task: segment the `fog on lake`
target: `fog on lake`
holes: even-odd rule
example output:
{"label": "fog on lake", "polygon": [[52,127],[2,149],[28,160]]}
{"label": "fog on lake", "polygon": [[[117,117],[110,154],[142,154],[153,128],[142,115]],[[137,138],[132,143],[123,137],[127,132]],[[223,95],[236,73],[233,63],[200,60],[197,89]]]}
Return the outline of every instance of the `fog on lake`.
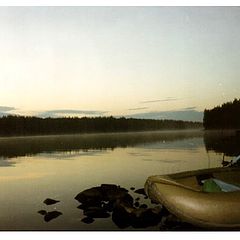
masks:
{"label": "fog on lake", "polygon": [[[130,191],[134,198],[139,198],[144,204],[151,205],[149,200],[129,189],[142,188],[148,176],[173,173],[183,171],[216,167],[221,167],[223,158],[227,161],[240,154],[238,147],[239,138],[232,133],[226,134],[215,132],[206,132],[199,130],[187,131],[170,131],[100,134],[65,135],[59,136],[19,137],[0,138],[0,188],[1,192],[0,199],[0,230],[119,230],[119,226],[109,217],[103,218],[96,218],[94,222],[89,224],[83,222],[84,214],[78,207],[79,203],[74,198],[80,191],[103,184],[116,184]],[[60,200],[54,204],[47,205],[42,202],[47,198]],[[158,225],[145,227],[144,230],[158,230]],[[125,230],[134,230],[135,226],[129,226]]]}

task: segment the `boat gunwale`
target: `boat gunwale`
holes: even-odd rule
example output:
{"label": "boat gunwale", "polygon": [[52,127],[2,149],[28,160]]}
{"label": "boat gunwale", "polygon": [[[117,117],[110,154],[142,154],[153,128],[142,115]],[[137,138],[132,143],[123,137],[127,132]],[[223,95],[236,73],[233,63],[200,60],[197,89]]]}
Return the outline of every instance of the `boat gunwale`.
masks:
{"label": "boat gunwale", "polygon": [[223,172],[240,171],[240,169],[235,167],[227,168],[219,168],[205,169],[194,171],[188,171],[177,173],[166,175],[158,175],[152,176],[148,178],[145,184],[145,189],[148,196],[159,202],[167,208],[169,212],[174,214],[181,219],[187,222],[189,222],[197,226],[214,229],[239,229],[240,223],[234,224],[219,223],[215,223],[210,221],[205,221],[196,217],[193,217],[186,212],[182,211],[178,208],[174,207],[174,206],[159,190],[159,185],[163,184],[165,185],[169,185],[173,187],[182,188],[188,191],[194,192],[200,196],[208,195],[209,196],[215,196],[220,194],[225,196],[229,196],[233,195],[233,192],[206,193],[182,184],[178,183],[173,180],[177,179],[199,175],[207,173],[214,173]]}

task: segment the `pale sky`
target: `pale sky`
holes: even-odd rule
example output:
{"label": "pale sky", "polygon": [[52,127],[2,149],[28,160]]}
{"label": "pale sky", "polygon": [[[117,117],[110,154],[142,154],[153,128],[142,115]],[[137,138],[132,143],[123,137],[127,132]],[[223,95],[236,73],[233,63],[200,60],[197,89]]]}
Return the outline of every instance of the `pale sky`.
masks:
{"label": "pale sky", "polygon": [[240,7],[235,7],[0,7],[0,113],[12,113],[42,116],[58,116],[62,115],[79,116],[127,116],[155,118],[173,118],[186,119],[181,114],[200,116],[205,108],[210,108],[239,97],[240,87]]}

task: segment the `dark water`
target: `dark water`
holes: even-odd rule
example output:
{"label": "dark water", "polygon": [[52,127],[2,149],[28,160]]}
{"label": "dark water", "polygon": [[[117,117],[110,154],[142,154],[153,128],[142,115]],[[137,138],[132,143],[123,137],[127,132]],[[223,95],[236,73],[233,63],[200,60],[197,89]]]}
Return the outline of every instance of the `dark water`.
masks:
{"label": "dark water", "polygon": [[[226,161],[239,154],[239,139],[232,133],[225,134],[217,132],[207,134],[202,131],[167,131],[161,132],[99,134],[35,137],[0,138],[0,230],[120,230],[119,226],[112,220],[111,216],[103,218],[96,218],[90,225],[81,221],[85,217],[82,210],[78,208],[79,204],[74,198],[78,193],[86,189],[104,184],[116,184],[128,190],[133,199],[139,198],[139,202],[152,207],[150,200],[143,195],[135,193],[131,188],[139,189],[143,187],[148,176],[152,175],[173,173],[182,171],[216,167],[222,166],[223,153]],[[159,230],[159,225],[144,228],[129,226],[123,230]],[[51,205],[46,205],[43,201],[47,198],[55,199],[61,201]]]}

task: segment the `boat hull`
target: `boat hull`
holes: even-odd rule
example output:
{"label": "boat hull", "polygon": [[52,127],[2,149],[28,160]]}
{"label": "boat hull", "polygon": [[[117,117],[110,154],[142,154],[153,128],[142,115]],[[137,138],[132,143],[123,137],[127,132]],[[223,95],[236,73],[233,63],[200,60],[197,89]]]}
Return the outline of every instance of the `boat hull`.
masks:
{"label": "boat hull", "polygon": [[[153,176],[148,178],[145,184],[145,191],[151,199],[162,204],[173,214],[184,221],[200,227],[215,229],[240,229],[240,191],[230,192],[221,192],[209,193],[203,192],[199,189],[190,185],[185,185],[177,181],[178,179],[190,179],[200,173],[197,171],[195,172],[189,172],[178,174],[162,176]],[[219,169],[200,171],[201,174],[211,173],[214,171],[218,173],[225,173],[223,169]],[[239,173],[239,170],[235,170],[229,171],[229,174],[234,172],[235,175]]]}

